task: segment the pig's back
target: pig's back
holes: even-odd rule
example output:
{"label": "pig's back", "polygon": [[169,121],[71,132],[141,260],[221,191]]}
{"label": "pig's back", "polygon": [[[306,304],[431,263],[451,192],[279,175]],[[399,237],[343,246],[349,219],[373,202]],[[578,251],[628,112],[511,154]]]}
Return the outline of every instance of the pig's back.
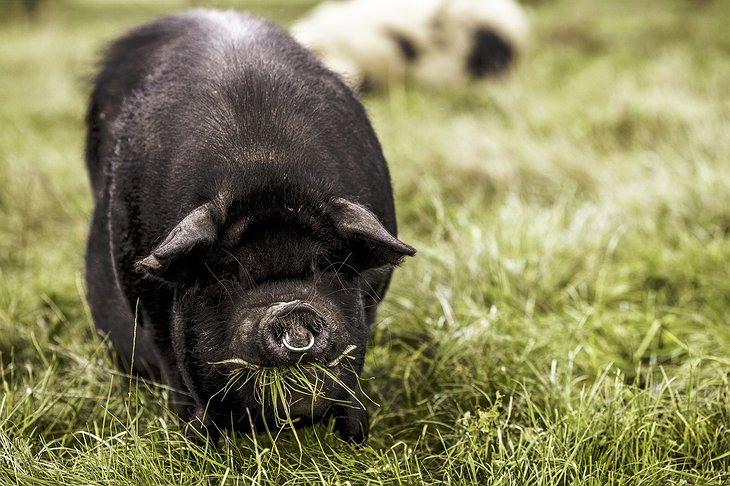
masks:
{"label": "pig's back", "polygon": [[[120,190],[128,189],[159,208],[186,206],[180,214],[205,197],[213,198],[222,191],[241,192],[258,183],[269,182],[284,173],[342,197],[350,197],[369,205],[391,230],[395,230],[388,171],[378,142],[364,111],[351,90],[281,29],[266,21],[240,13],[197,10],[185,14],[167,17],[133,30],[111,46],[93,92],[88,122],[90,126],[87,159],[95,192],[103,191],[105,176],[111,165]],[[195,201],[181,200],[180,194],[195,194]]]}

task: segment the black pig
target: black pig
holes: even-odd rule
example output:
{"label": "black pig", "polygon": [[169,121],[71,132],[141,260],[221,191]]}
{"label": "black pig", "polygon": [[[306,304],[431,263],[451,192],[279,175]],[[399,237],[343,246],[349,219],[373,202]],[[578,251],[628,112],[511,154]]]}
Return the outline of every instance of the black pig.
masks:
{"label": "black pig", "polygon": [[364,110],[349,88],[279,27],[245,14],[199,10],[163,18],[134,29],[111,45],[95,83],[88,112],[87,161],[95,203],[86,255],[88,296],[95,325],[110,340],[126,368],[169,384],[177,413],[197,428],[212,434],[219,428],[249,429],[275,420],[256,400],[253,382],[221,393],[228,380],[220,361],[241,360],[262,367],[285,367],[311,361],[328,367],[338,378],[325,389],[334,401],[318,400],[292,409],[300,424],[332,418],[343,439],[364,442],[369,428],[367,412],[341,385],[355,390],[377,305],[384,295],[395,265],[416,251],[396,238],[396,222],[388,170],[378,141]]}

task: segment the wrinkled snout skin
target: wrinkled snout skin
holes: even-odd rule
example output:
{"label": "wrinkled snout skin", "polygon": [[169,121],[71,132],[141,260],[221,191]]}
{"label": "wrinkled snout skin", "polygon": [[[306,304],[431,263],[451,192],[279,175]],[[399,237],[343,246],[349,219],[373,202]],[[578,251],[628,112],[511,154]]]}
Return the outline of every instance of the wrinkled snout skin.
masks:
{"label": "wrinkled snout skin", "polygon": [[355,391],[376,309],[385,294],[393,269],[415,250],[398,239],[388,168],[364,110],[350,89],[277,26],[244,14],[200,10],[163,18],[135,29],[111,44],[95,83],[89,106],[86,156],[95,204],[86,251],[88,298],[96,328],[113,346],[123,368],[167,384],[178,416],[200,431],[215,436],[219,430],[232,427],[243,432],[275,424],[276,411],[263,407],[253,379],[229,387],[234,362],[247,364],[246,374],[255,368],[286,369],[296,364],[327,369],[331,376],[321,376],[325,398],[317,400],[293,394],[290,412],[300,426],[332,418],[343,439],[360,443],[368,437],[368,415]]}

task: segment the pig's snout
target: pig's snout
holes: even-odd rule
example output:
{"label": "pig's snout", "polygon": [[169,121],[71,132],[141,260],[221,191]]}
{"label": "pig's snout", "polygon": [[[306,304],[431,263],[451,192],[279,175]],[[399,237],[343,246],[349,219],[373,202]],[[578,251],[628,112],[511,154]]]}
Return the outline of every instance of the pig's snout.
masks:
{"label": "pig's snout", "polygon": [[266,341],[271,352],[282,357],[291,362],[296,362],[305,352],[315,358],[326,347],[332,325],[330,320],[326,315],[311,304],[300,300],[275,303],[268,308],[262,320],[262,326],[266,335]]}

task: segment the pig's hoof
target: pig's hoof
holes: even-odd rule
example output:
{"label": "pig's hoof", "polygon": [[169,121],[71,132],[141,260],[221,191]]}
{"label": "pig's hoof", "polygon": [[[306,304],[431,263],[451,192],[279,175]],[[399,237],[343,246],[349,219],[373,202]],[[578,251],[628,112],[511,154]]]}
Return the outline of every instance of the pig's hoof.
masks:
{"label": "pig's hoof", "polygon": [[217,443],[220,436],[220,432],[213,422],[206,415],[204,410],[198,408],[193,413],[186,426],[186,435],[189,440],[198,444],[203,444],[207,441],[211,441],[214,445]]}
{"label": "pig's hoof", "polygon": [[335,415],[335,428],[339,433],[341,437],[344,441],[360,445],[367,440],[369,432],[369,417],[367,411],[361,408],[341,408]]}

